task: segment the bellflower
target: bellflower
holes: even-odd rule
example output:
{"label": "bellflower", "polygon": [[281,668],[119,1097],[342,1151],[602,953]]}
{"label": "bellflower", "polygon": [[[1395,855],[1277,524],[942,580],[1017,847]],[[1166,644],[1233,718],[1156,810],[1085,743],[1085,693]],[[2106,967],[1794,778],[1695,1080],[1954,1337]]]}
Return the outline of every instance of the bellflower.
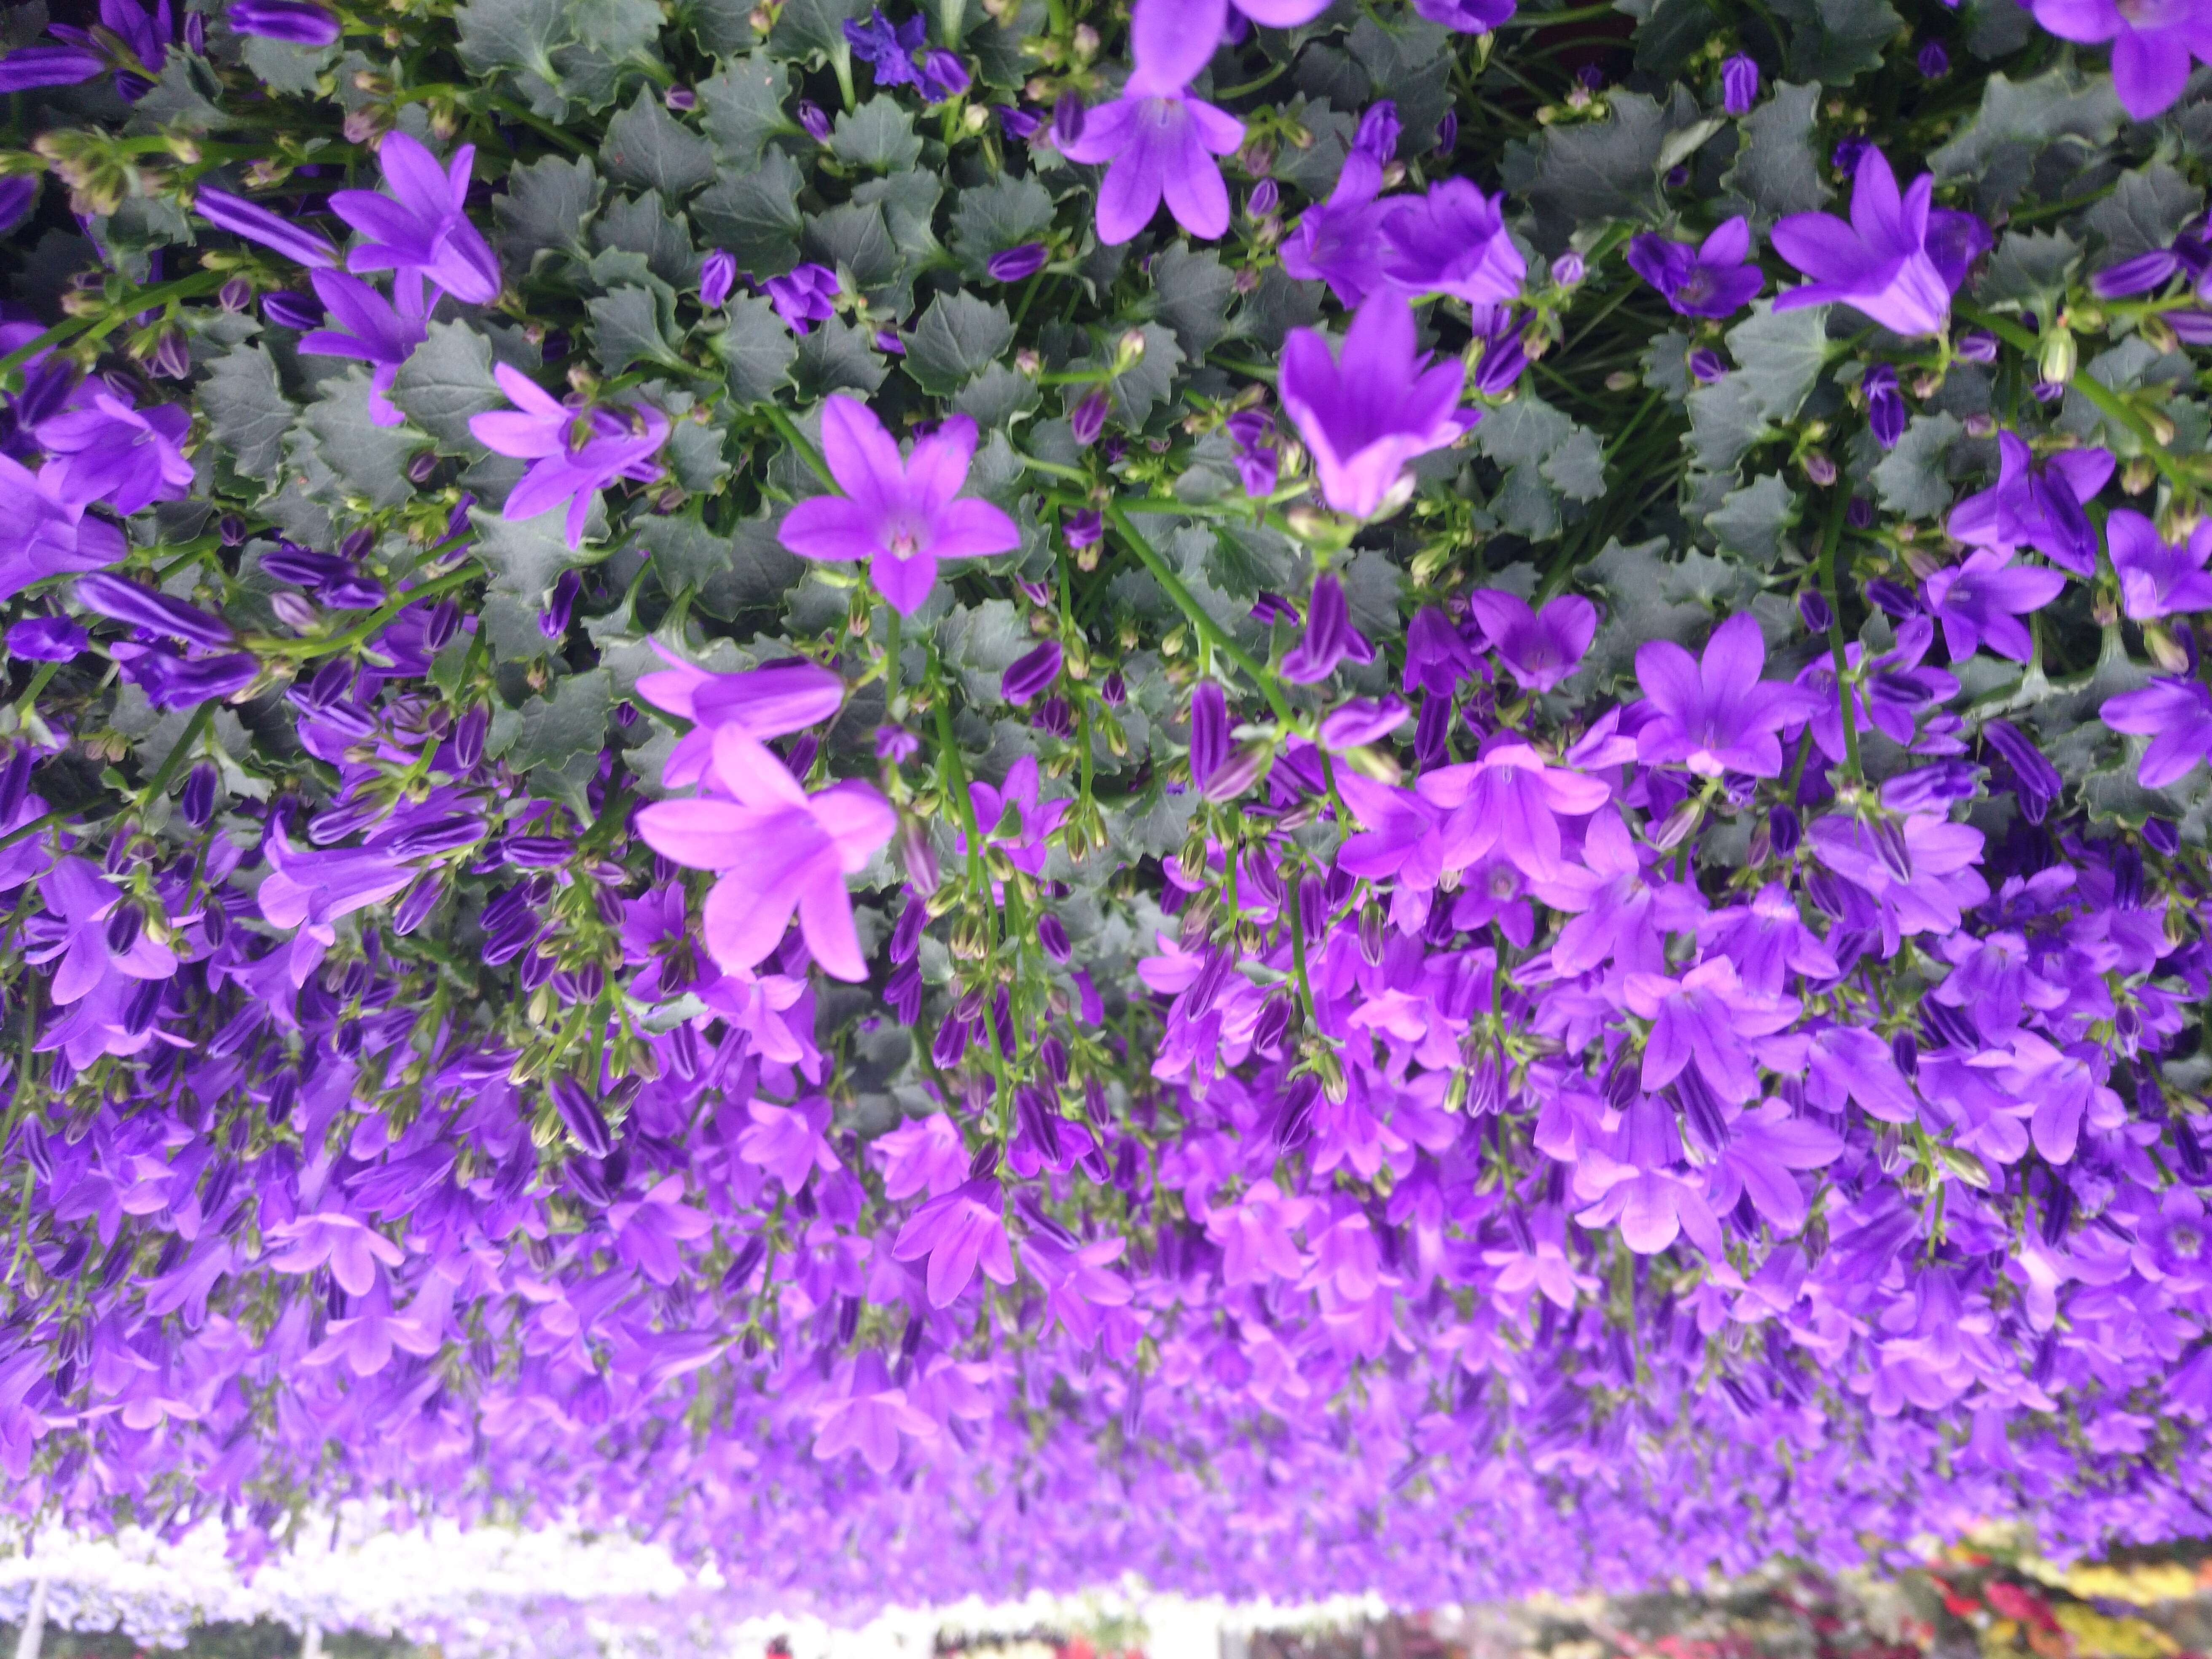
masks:
{"label": "bellflower", "polygon": [[2212,523],[2199,522],[2184,544],[2169,545],[2159,535],[2151,520],[2131,509],[2113,510],[2106,522],[2107,547],[2120,582],[2124,615],[2135,621],[2151,621],[2169,616],[2212,610],[2212,576],[2204,568],[2212,558]]}
{"label": "bellflower", "polygon": [[706,256],[702,265],[698,295],[702,307],[709,311],[720,310],[728,300],[734,286],[738,270],[735,257],[726,250],[716,248]]}
{"label": "bellflower", "polygon": [[317,293],[341,328],[316,328],[303,334],[297,349],[304,355],[343,356],[366,362],[373,366],[368,401],[372,421],[380,426],[401,425],[406,416],[388,398],[398,369],[427,336],[422,271],[410,268],[398,271],[394,279],[395,305],[358,278],[334,270],[315,270],[310,277]]}
{"label": "bellflower", "polygon": [[159,404],[140,410],[94,380],[82,389],[75,406],[39,424],[38,441],[62,464],[58,484],[65,501],[76,507],[100,501],[127,516],[158,501],[180,500],[191,491],[194,469],[181,451],[191,425],[191,410],[179,404]]}
{"label": "bellflower", "polygon": [[1780,295],[1773,303],[1777,313],[1831,301],[1846,303],[1898,333],[1909,336],[1941,334],[1948,324],[1950,296],[1960,285],[1973,258],[1993,245],[1988,228],[1974,215],[1931,208],[1934,175],[1923,173],[1900,198],[1892,167],[1879,149],[1869,145],[1857,160],[1849,224],[1826,212],[1791,215],[1777,222],[1771,237],[1775,249],[1790,264],[1814,280]]}
{"label": "bellflower", "polygon": [[1755,263],[1750,262],[1751,236],[1747,222],[1741,215],[1720,224],[1696,247],[1647,232],[1632,238],[1626,258],[1632,268],[1664,297],[1674,312],[1687,316],[1719,319],[1732,315],[1757,295],[1765,278]]}
{"label": "bellflower", "polygon": [[1164,198],[1177,222],[1194,237],[1211,240],[1226,233],[1230,221],[1229,199],[1214,157],[1234,153],[1244,141],[1243,123],[1188,93],[1188,82],[1203,70],[1216,48],[1226,15],[1226,0],[1137,0],[1130,30],[1134,67],[1118,99],[1088,112],[1079,137],[1061,145],[1064,155],[1079,162],[1109,164],[1098,193],[1097,228],[1101,240],[1110,246],[1127,242],[1146,226]]}
{"label": "bellflower", "polygon": [[647,482],[659,474],[655,458],[672,429],[667,417],[648,404],[617,408],[600,404],[579,416],[507,364],[494,365],[494,378],[520,411],[495,411],[471,416],[469,428],[477,439],[498,453],[531,460],[532,465],[508,495],[501,516],[516,520],[531,518],[568,503],[565,533],[569,548],[578,548],[595,493],[623,478]]}
{"label": "bellflower", "polygon": [[1598,619],[1595,605],[1578,595],[1560,595],[1547,602],[1541,612],[1534,612],[1525,600],[1501,590],[1479,589],[1468,595],[1468,604],[1490,646],[1516,681],[1528,692],[1549,692],[1577,670],[1595,635]]}
{"label": "bellflower", "polygon": [[331,209],[367,240],[356,244],[349,256],[348,268],[354,271],[418,270],[431,282],[464,303],[486,305],[497,299],[502,282],[498,260],[465,211],[475,147],[461,145],[444,168],[419,141],[397,131],[386,134],[377,155],[391,195],[361,190],[337,191],[331,198]]}
{"label": "bellflower", "polygon": [[1480,309],[1509,305],[1517,299],[1527,272],[1527,261],[1505,229],[1503,219],[1504,196],[1487,197],[1471,182],[1456,177],[1437,181],[1425,196],[1392,204],[1382,222],[1383,274],[1409,292],[1449,294]]}
{"label": "bellflower", "polygon": [[0,94],[11,94],[48,87],[74,85],[95,77],[107,67],[106,60],[98,52],[76,46],[32,46],[21,47],[0,58]]}
{"label": "bellflower", "polygon": [[1292,330],[1285,348],[1279,382],[1281,401],[1311,451],[1324,499],[1335,510],[1362,519],[1376,515],[1399,485],[1407,460],[1455,441],[1480,419],[1480,412],[1458,408],[1466,371],[1456,360],[1431,367],[1427,354],[1418,354],[1412,311],[1402,295],[1388,291],[1372,297],[1358,310],[1337,355],[1318,331]]}
{"label": "bellflower", "polygon": [[1352,625],[1340,583],[1334,574],[1323,574],[1316,582],[1303,635],[1298,643],[1285,653],[1278,668],[1281,676],[1295,684],[1315,684],[1328,678],[1346,658],[1361,665],[1373,661],[1373,647]]}
{"label": "bellflower", "polygon": [[1329,198],[1306,210],[1280,249],[1284,269],[1296,279],[1325,281],[1340,302],[1352,307],[1384,283],[1382,225],[1394,206],[1376,201],[1382,180],[1381,163],[1368,150],[1355,149],[1348,152]]}
{"label": "bellflower", "polygon": [[715,729],[710,795],[650,804],[638,814],[639,832],[652,848],[680,865],[716,872],[718,878],[705,903],[702,931],[717,963],[732,973],[750,970],[776,948],[796,909],[809,950],[827,974],[853,981],[866,976],[844,878],[864,868],[896,829],[896,815],[876,791],[862,782],[842,782],[809,797],[781,760],[734,722]]}
{"label": "bellflower", "polygon": [[105,520],[85,516],[83,504],[68,500],[61,489],[69,463],[52,461],[35,474],[9,456],[0,455],[0,599],[10,598],[38,580],[55,575],[98,570],[121,562],[128,549],[120,530]]}
{"label": "bellflower", "polygon": [[2096,535],[2082,507],[2102,489],[2115,468],[2112,453],[2099,447],[2060,451],[2038,464],[2025,440],[2008,431],[1998,432],[2000,477],[1990,487],[1960,501],[1951,512],[1945,527],[1955,540],[2008,556],[2021,546],[2031,547],[2065,569],[2086,579],[2095,573]]}
{"label": "bellflower", "polygon": [[1735,53],[1724,61],[1722,67],[1724,112],[1732,116],[1748,114],[1757,101],[1760,76],[1756,61],[1743,53]]}
{"label": "bellflower", "polygon": [[636,694],[655,707],[693,722],[695,730],[678,739],[664,765],[663,783],[671,789],[698,784],[712,763],[714,732],[722,725],[736,725],[757,740],[784,736],[832,719],[842,707],[845,687],[836,674],[805,660],[791,659],[737,673],[714,673],[684,660],[654,639],[648,641],[668,667],[637,676]]}
{"label": "bellflower", "polygon": [[64,617],[31,617],[9,625],[6,634],[6,647],[11,655],[26,660],[65,662],[73,659],[89,643],[85,629]]}
{"label": "bellflower", "polygon": [[2212,691],[2197,680],[2171,678],[2156,679],[2148,687],[2108,699],[2100,709],[2100,719],[2113,731],[2151,738],[2138,769],[2138,780],[2146,788],[2165,788],[2183,780],[2212,750]]}
{"label": "bellflower", "polygon": [[259,36],[307,46],[321,47],[336,44],[343,32],[337,14],[314,0],[233,0],[226,16],[234,33]]}
{"label": "bellflower", "polygon": [[2123,107],[2136,120],[2148,120],[2163,112],[2180,96],[2191,70],[2191,59],[2212,63],[2212,13],[2188,1],[2148,7],[2121,3],[2121,0],[2030,0],[2036,21],[2052,34],[2081,45],[2112,41],[2111,70],[2113,88]]}
{"label": "bellflower", "polygon": [[787,274],[767,279],[761,286],[779,315],[795,334],[808,335],[814,323],[830,320],[836,313],[834,300],[842,289],[835,271],[818,264],[801,264]]}
{"label": "bellflower", "polygon": [[927,1293],[933,1307],[948,1307],[965,1291],[979,1267],[988,1279],[1003,1286],[1013,1284],[1016,1275],[1004,1224],[1003,1196],[998,1180],[988,1175],[968,1181],[949,1193],[924,1203],[903,1225],[892,1246],[893,1257],[904,1262],[927,1257]]}
{"label": "bellflower", "polygon": [[1413,0],[1413,9],[1419,15],[1461,33],[1484,33],[1494,31],[1515,15],[1516,0]]}
{"label": "bellflower", "polygon": [[330,269],[338,264],[336,247],[321,234],[221,189],[202,186],[196,193],[192,207],[200,216],[218,227],[268,247],[311,269]]}
{"label": "bellflower", "polygon": [[2064,589],[2066,578],[2060,571],[2012,565],[2007,555],[1984,548],[1957,567],[1933,573],[1923,586],[1930,611],[1942,629],[1952,661],[1960,661],[1985,642],[1993,652],[2025,663],[2033,653],[2033,639],[2020,617],[2047,606]]}
{"label": "bellflower", "polygon": [[1732,771],[1756,777],[1777,777],[1783,766],[1778,730],[1813,713],[1810,694],[1787,684],[1761,680],[1766,650],[1755,618],[1741,612],[1714,629],[1699,660],[1670,641],[1651,641],[1638,647],[1637,674],[1649,701],[1650,716],[1638,732],[1638,753],[1645,764],[1682,763],[1699,776],[1717,777]]}
{"label": "bellflower", "polygon": [[1019,531],[1003,510],[984,501],[961,497],[976,443],[976,426],[967,416],[951,416],[902,459],[897,445],[872,410],[854,398],[835,395],[825,403],[822,417],[823,459],[845,494],[812,497],[792,507],[777,532],[784,545],[805,557],[844,562],[866,560],[876,587],[901,615],[911,615],[929,596],[941,561],[1007,552],[1019,546]]}
{"label": "bellflower", "polygon": [[[1017,868],[1034,877],[1042,875],[1048,854],[1048,840],[1075,805],[1071,799],[1042,799],[1042,774],[1035,756],[1024,755],[1012,764],[1000,786],[977,781],[969,785],[970,804],[984,840]],[[957,834],[955,845],[963,854],[967,849],[964,834]]]}

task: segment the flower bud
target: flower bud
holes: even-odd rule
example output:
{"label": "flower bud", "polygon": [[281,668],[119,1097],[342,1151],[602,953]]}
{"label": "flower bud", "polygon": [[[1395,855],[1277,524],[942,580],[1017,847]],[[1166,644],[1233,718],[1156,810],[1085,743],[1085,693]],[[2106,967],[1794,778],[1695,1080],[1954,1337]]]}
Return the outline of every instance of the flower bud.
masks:
{"label": "flower bud", "polygon": [[2063,386],[2071,380],[2078,364],[2078,348],[2071,331],[2063,325],[2055,327],[2045,337],[2039,357],[2039,373],[2045,384]]}

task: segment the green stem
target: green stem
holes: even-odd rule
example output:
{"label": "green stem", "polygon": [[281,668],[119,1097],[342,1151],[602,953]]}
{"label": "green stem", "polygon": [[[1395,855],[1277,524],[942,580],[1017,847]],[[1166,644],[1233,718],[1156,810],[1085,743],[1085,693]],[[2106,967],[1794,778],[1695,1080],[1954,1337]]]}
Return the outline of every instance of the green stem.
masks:
{"label": "green stem", "polygon": [[1258,664],[1224,631],[1203,609],[1136,528],[1119,502],[1109,502],[1103,510],[1121,537],[1208,646],[1239,667],[1261,691],[1278,719],[1287,728],[1294,724],[1291,710],[1273,674]]}
{"label": "green stem", "polygon": [[210,723],[216,706],[212,699],[198,703],[185,728],[139,795],[137,807],[141,813],[161,797]]}
{"label": "green stem", "polygon": [[835,493],[842,493],[836,479],[828,468],[820,453],[787,413],[775,404],[768,404],[761,406],[779,433],[814,473]]}
{"label": "green stem", "polygon": [[[2186,487],[2189,483],[2167,453],[2167,446],[2160,442],[2141,413],[2085,371],[2078,369],[2067,384],[2080,393],[2101,415],[2129,429],[2141,442],[2147,458],[2175,484]],[[1960,304],[1954,307],[1960,316],[1990,331],[2032,357],[2039,353],[2041,343],[2024,327],[1974,307]]]}
{"label": "green stem", "polygon": [[1848,487],[1838,487],[1823,533],[1820,562],[1821,588],[1830,612],[1828,632],[1837,685],[1848,774],[1854,781],[1862,777],[1859,746],[1847,668],[1847,648],[1842,624],[1835,569],[1837,552],[1849,501]]}
{"label": "green stem", "polygon": [[362,623],[343,634],[310,644],[296,653],[304,661],[337,653],[367,641],[409,606],[438,597],[480,576],[483,573],[471,562],[424,585],[394,596]]}
{"label": "green stem", "polygon": [[73,318],[57,325],[0,359],[0,377],[10,374],[38,353],[71,341],[81,335],[98,340],[131,318],[178,299],[190,298],[218,289],[226,279],[222,272],[202,271],[169,283],[138,296],[122,301],[104,319]]}

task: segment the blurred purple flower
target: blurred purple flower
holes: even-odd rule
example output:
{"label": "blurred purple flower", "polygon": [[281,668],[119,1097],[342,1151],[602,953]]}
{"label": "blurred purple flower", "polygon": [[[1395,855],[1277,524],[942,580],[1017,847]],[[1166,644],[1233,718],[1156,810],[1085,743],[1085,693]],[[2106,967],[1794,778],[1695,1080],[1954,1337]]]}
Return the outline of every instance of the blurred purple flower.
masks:
{"label": "blurred purple flower", "polygon": [[2173,615],[2212,611],[2212,574],[2206,572],[2207,561],[2212,561],[2212,522],[2200,522],[2180,545],[2166,544],[2149,519],[2130,509],[2122,508],[2112,511],[2106,525],[2107,544],[2112,565],[2120,580],[2124,612],[2131,621],[2150,621]]}
{"label": "blurred purple flower", "polygon": [[2000,654],[2024,663],[2033,655],[2033,638],[2018,617],[2047,606],[2064,589],[2066,578],[2060,571],[2010,564],[2010,554],[1984,548],[1971,555],[1961,565],[1934,573],[1923,585],[1930,613],[1942,627],[1952,661],[1960,661],[1984,644]]}
{"label": "blurred purple flower", "polygon": [[1516,0],[1413,0],[1414,9],[1420,16],[1463,33],[1481,33],[1494,31],[1515,15]]}
{"label": "blurred purple flower", "polygon": [[738,272],[736,258],[726,250],[717,248],[708,254],[702,264],[699,292],[702,307],[709,311],[719,310],[726,304],[733,289]]}
{"label": "blurred purple flower", "polygon": [[835,271],[817,264],[801,264],[787,274],[769,278],[761,285],[779,315],[797,335],[807,335],[813,323],[828,320],[836,313],[833,300],[842,290]]}
{"label": "blurred purple flower", "polygon": [[1005,670],[1001,679],[1001,694],[1006,701],[1018,705],[1028,703],[1050,687],[1059,677],[1063,659],[1062,648],[1057,641],[1048,640],[1018,659]]}
{"label": "blurred purple flower", "polygon": [[1760,75],[1756,61],[1740,52],[1726,59],[1721,67],[1724,112],[1733,117],[1747,114],[1756,103],[1760,82]]}
{"label": "blurred purple flower", "polygon": [[2000,471],[1994,484],[1960,501],[1951,511],[1946,526],[1952,538],[1970,546],[1989,549],[2008,556],[2022,546],[2031,547],[2074,574],[2087,578],[2094,573],[2097,546],[2096,534],[2083,508],[2107,483],[2116,465],[2111,453],[2100,447],[2062,451],[2037,464],[2027,441],[2008,430],[1998,435]]}
{"label": "blurred purple flower", "polygon": [[1673,311],[1686,316],[1716,319],[1730,316],[1757,295],[1765,279],[1755,263],[1750,263],[1751,237],[1747,222],[1740,216],[1721,223],[1697,248],[1646,232],[1632,238],[1626,257],[1630,267],[1663,295]]}
{"label": "blurred purple flower", "polygon": [[1297,684],[1315,684],[1327,678],[1346,658],[1359,665],[1374,661],[1374,648],[1352,624],[1340,583],[1334,575],[1324,574],[1315,583],[1302,638],[1285,653],[1277,670],[1282,678]]}
{"label": "blurred purple flower", "polygon": [[338,264],[336,247],[322,235],[224,191],[203,186],[197,191],[193,206],[198,214],[219,228],[265,246],[311,269],[331,269]]}
{"label": "blurred purple flower", "polygon": [[649,404],[619,406],[599,405],[580,414],[555,399],[520,372],[503,363],[494,365],[494,377],[516,409],[471,416],[469,427],[477,440],[496,453],[533,463],[508,495],[501,514],[509,520],[528,520],[567,503],[566,538],[571,549],[580,546],[585,523],[598,491],[623,478],[643,482],[658,476],[656,457],[671,428],[667,416]]}
{"label": "blurred purple flower", "polygon": [[2080,45],[2112,41],[2111,68],[2113,89],[2124,110],[2136,120],[2148,120],[2164,112],[2179,98],[2191,72],[2192,58],[2212,63],[2212,19],[2203,6],[2189,1],[2149,8],[2122,3],[2122,0],[2027,0],[2037,21],[2051,33]]}
{"label": "blurred purple flower", "polygon": [[69,662],[87,647],[88,639],[85,630],[70,618],[61,617],[29,617],[11,625],[6,632],[7,648],[11,655],[26,660]]}
{"label": "blurred purple flower", "polygon": [[1388,210],[1376,198],[1381,186],[1381,165],[1366,151],[1355,149],[1347,155],[1328,199],[1309,207],[1280,248],[1284,270],[1299,281],[1325,281],[1340,302],[1353,307],[1383,284],[1382,227]]}
{"label": "blurred purple flower", "polygon": [[238,33],[259,36],[297,45],[319,47],[336,44],[343,32],[337,14],[314,0],[232,0],[226,15],[232,29]]}
{"label": "blurred purple flower", "polygon": [[1869,430],[1884,451],[1894,448],[1904,431],[1907,416],[1893,367],[1882,362],[1869,368],[1860,384],[1866,398]]}

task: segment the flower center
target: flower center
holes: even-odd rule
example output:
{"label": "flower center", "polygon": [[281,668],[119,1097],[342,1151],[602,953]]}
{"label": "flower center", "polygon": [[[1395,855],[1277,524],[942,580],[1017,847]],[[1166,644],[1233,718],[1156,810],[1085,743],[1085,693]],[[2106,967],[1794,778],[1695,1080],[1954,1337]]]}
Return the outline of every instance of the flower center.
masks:
{"label": "flower center", "polygon": [[902,521],[895,526],[889,538],[888,550],[895,559],[904,562],[912,558],[920,549],[920,538],[915,530],[910,524]]}

